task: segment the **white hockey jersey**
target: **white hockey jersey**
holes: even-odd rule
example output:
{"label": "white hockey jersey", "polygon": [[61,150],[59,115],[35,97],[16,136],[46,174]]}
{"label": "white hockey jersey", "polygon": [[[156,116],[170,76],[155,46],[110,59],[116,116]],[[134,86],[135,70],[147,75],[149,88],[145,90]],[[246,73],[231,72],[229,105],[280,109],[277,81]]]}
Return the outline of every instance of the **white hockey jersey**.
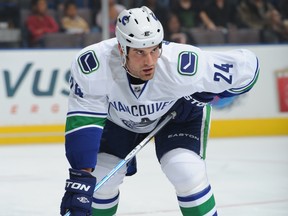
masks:
{"label": "white hockey jersey", "polygon": [[71,132],[86,127],[101,127],[104,125],[98,124],[91,125],[87,119],[90,117],[107,118],[118,125],[134,132],[143,133],[151,131],[156,125],[160,118],[172,107],[176,100],[184,96],[190,95],[196,92],[209,92],[219,94],[225,92],[234,95],[247,91],[253,86],[257,79],[259,71],[259,66],[257,58],[253,53],[245,49],[241,49],[223,52],[214,52],[204,51],[194,46],[174,43],[163,42],[162,49],[162,54],[157,63],[154,78],[141,85],[134,85],[130,84],[125,70],[122,66],[121,58],[118,50],[116,37],[87,47],[80,51],[76,56],[71,67],[71,71],[69,105],[68,117],[75,116],[87,118],[81,122],[75,125],[66,126],[66,132]]}

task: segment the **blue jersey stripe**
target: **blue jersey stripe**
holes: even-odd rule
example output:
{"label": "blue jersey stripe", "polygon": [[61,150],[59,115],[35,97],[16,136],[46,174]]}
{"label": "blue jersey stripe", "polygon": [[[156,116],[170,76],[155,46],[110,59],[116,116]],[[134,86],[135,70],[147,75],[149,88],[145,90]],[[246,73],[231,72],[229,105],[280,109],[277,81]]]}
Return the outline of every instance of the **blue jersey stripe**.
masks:
{"label": "blue jersey stripe", "polygon": [[98,113],[94,112],[80,111],[74,111],[72,112],[68,112],[67,115],[70,116],[68,115],[83,114],[91,115],[100,116],[98,115],[105,117],[107,116],[107,113]]}
{"label": "blue jersey stripe", "polygon": [[177,196],[178,201],[183,202],[189,202],[197,200],[203,197],[210,192],[211,188],[210,184],[208,187],[198,193],[194,194],[190,196],[185,197],[181,197]]}

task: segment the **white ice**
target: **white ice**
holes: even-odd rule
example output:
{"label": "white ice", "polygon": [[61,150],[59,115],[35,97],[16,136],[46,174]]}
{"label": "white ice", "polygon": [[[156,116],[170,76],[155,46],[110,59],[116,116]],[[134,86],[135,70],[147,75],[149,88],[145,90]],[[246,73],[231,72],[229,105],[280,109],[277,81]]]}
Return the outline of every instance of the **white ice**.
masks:
{"label": "white ice", "polygon": [[[207,150],[207,163],[208,175],[215,195],[219,216],[288,216],[288,136],[280,137],[266,137],[210,139]],[[0,216],[54,216],[59,215],[59,206],[64,190],[65,179],[68,175],[68,164],[65,157],[63,144],[36,145],[27,145],[0,146]],[[137,154],[138,162],[138,172],[136,176],[126,178],[121,188],[121,198],[119,206],[118,216],[181,216],[173,188],[161,171],[155,156],[153,144],[149,144]]]}

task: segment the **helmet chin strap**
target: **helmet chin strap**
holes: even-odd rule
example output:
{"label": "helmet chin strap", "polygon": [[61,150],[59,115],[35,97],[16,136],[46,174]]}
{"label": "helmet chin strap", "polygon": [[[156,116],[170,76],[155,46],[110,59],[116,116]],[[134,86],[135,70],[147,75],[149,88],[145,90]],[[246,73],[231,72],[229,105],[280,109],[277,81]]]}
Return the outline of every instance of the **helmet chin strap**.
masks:
{"label": "helmet chin strap", "polygon": [[121,54],[122,67],[124,68],[129,75],[135,78],[140,79],[140,78],[136,76],[129,71],[129,68],[127,64],[127,56],[126,56],[123,54]]}
{"label": "helmet chin strap", "polygon": [[126,65],[122,65],[123,67],[129,75],[135,78],[140,79],[140,78],[132,74],[129,70],[128,66]]}

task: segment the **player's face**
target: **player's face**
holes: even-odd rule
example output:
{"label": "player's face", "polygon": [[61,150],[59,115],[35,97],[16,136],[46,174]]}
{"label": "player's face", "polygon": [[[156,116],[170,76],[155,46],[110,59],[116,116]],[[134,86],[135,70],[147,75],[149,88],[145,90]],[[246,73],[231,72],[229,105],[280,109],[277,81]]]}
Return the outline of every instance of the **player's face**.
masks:
{"label": "player's face", "polygon": [[160,55],[160,49],[158,45],[157,46],[146,48],[130,48],[129,50],[128,57],[126,62],[126,66],[131,74],[145,81],[153,78],[157,61]]}

